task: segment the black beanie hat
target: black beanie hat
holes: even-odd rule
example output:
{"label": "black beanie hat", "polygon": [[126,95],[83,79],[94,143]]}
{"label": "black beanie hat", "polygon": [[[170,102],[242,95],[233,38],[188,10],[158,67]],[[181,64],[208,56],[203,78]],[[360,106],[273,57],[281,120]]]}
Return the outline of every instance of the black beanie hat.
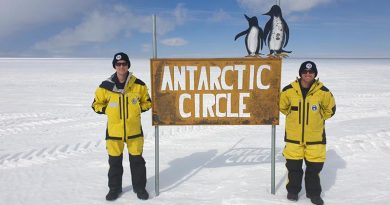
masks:
{"label": "black beanie hat", "polygon": [[117,61],[121,60],[125,60],[127,62],[128,66],[129,69],[131,65],[128,55],[122,52],[120,52],[115,54],[112,62],[113,68],[115,68],[115,65]]}
{"label": "black beanie hat", "polygon": [[311,61],[305,61],[307,62],[303,62],[300,67],[299,72],[299,76],[301,77],[302,72],[305,71],[311,70],[314,71],[315,75],[315,77],[316,77],[318,73],[317,68],[315,63]]}

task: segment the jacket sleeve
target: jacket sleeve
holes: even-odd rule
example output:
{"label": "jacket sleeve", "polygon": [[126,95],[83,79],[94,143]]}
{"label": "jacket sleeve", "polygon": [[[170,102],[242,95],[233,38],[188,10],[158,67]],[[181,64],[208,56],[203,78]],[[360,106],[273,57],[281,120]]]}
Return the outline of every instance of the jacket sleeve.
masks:
{"label": "jacket sleeve", "polygon": [[108,101],[105,96],[105,90],[99,87],[99,88],[96,89],[95,93],[95,97],[91,107],[96,113],[101,114],[105,114],[106,106],[107,108]]}
{"label": "jacket sleeve", "polygon": [[144,85],[142,91],[142,95],[140,99],[141,112],[144,112],[149,110],[152,106],[152,104],[151,99],[148,93],[148,89],[147,89],[146,85]]}
{"label": "jacket sleeve", "polygon": [[326,120],[330,118],[335,114],[336,110],[335,98],[334,98],[333,94],[329,91],[324,93],[324,97],[321,105],[324,118]]}
{"label": "jacket sleeve", "polygon": [[290,111],[291,108],[290,101],[288,98],[287,93],[287,91],[282,91],[280,95],[279,108],[280,112],[284,114],[284,115],[288,115]]}

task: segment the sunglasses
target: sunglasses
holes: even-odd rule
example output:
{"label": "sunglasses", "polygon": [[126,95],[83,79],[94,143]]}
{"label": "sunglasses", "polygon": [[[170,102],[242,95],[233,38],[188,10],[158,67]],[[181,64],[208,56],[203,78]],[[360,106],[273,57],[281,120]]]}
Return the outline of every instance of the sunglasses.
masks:
{"label": "sunglasses", "polygon": [[120,63],[122,62],[118,62],[114,64],[116,65],[115,66],[119,67],[122,66],[128,66],[128,64],[129,63],[125,62]]}
{"label": "sunglasses", "polygon": [[305,74],[310,73],[308,74],[312,74],[316,73],[312,70],[304,70],[300,73],[303,74]]}

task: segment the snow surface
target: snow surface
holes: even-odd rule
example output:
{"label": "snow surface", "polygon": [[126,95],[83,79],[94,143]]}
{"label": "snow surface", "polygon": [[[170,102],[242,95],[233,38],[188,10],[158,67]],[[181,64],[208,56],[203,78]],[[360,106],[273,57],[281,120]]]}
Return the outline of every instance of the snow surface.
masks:
{"label": "snow surface", "polygon": [[[151,111],[142,114],[145,137],[144,155],[147,162],[148,176],[147,188],[152,198],[147,201],[139,201],[132,191],[128,159],[124,157],[124,194],[115,202],[106,202],[108,165],[104,139],[105,131],[105,116],[95,114],[90,107],[96,87],[114,71],[111,65],[111,59],[0,59],[0,205],[27,204],[31,205],[80,204],[163,204],[176,205],[283,204],[312,204],[305,196],[305,190],[301,190],[299,202],[291,202],[286,199],[286,171],[281,151],[283,147],[284,119],[282,115],[276,131],[276,195],[271,194],[270,136],[271,126],[178,126],[160,127],[160,195],[156,197],[154,186],[155,177],[154,168],[154,129],[151,125]],[[327,122],[327,160],[321,175],[325,204],[390,204],[390,198],[390,65],[390,59],[314,59],[319,69],[319,77],[334,94],[337,105],[337,114]],[[296,78],[299,64],[307,59],[287,59],[283,61],[282,87]],[[149,60],[132,60],[132,69],[136,76],[142,79],[150,86]]]}

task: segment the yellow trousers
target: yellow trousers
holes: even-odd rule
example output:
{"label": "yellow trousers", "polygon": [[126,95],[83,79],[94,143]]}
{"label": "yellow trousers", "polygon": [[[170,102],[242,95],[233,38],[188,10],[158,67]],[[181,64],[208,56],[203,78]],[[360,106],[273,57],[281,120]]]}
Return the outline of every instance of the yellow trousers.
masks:
{"label": "yellow trousers", "polygon": [[324,144],[307,145],[290,143],[287,142],[283,151],[283,155],[286,159],[295,160],[299,160],[304,159],[310,162],[325,162],[326,156],[326,145]]}
{"label": "yellow trousers", "polygon": [[132,139],[128,139],[126,140],[128,141],[124,142],[120,140],[109,140],[111,139],[106,140],[106,147],[107,151],[110,156],[120,156],[123,152],[125,143],[127,144],[128,153],[134,156],[139,155],[141,155],[143,151],[144,138],[143,137],[140,137]]}

